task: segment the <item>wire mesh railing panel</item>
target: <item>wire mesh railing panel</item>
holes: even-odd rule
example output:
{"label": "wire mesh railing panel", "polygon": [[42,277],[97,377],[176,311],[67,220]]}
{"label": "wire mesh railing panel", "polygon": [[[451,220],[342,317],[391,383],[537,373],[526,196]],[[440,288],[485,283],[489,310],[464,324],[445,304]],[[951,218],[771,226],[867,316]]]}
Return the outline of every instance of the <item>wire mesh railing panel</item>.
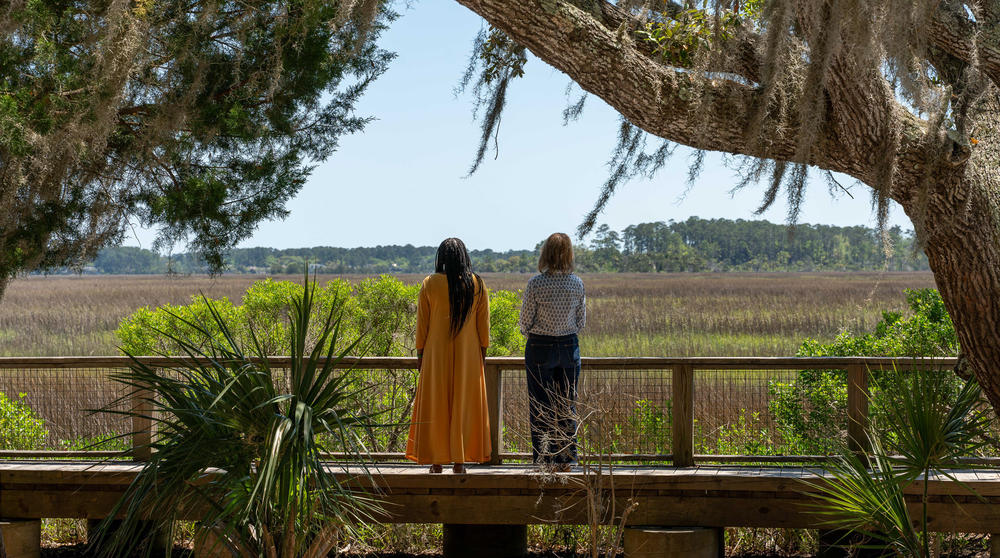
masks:
{"label": "wire mesh railing panel", "polygon": [[377,453],[405,452],[411,417],[413,400],[418,378],[418,371],[409,369],[383,370],[354,369],[342,372],[349,377],[348,389],[357,392],[358,413],[369,426],[355,429],[366,452]]}
{"label": "wire mesh railing panel", "polygon": [[[678,430],[679,458],[684,465],[688,440],[695,455],[758,456],[810,456],[835,452],[850,441],[856,449],[867,439],[859,427],[866,415],[875,425],[885,424],[887,411],[916,374],[944,378],[953,398],[963,384],[950,370],[951,363],[930,363],[941,368],[931,370],[923,361],[838,360],[826,361],[787,359],[777,363],[703,360],[646,362],[624,358],[591,362],[581,371],[576,407],[580,458],[589,459],[611,455],[622,461],[667,461],[666,454],[673,454],[673,414],[685,412],[686,406],[672,402],[675,366],[680,379],[676,389],[683,396],[692,380],[693,408]],[[23,455],[12,450],[72,451],[80,457],[80,450],[120,451],[129,449],[134,440],[128,435],[144,428],[144,420],[91,410],[106,408],[130,390],[110,377],[125,370],[129,362],[108,357],[84,358],[71,357],[73,361],[17,362],[0,363],[0,381],[6,424],[12,411],[17,423],[0,431],[0,450],[14,456]],[[357,395],[345,410],[366,418],[350,428],[352,446],[333,435],[323,440],[324,448],[333,453],[363,451],[381,460],[399,460],[406,447],[415,389],[419,375],[410,362],[359,358],[356,368],[342,370],[344,389]],[[496,360],[487,365],[487,390],[498,368],[501,376],[500,418],[503,430],[500,455],[530,454],[529,406],[525,372],[514,359]],[[277,392],[287,392],[289,378],[287,369],[272,369]],[[990,458],[997,453],[992,444],[972,452],[978,458]],[[165,374],[177,374],[166,361],[154,359],[150,362]],[[140,400],[119,402],[114,410],[127,411]],[[1000,429],[994,419],[986,439],[995,440]],[[134,442],[142,445],[144,438],[137,434]],[[851,415],[861,417],[860,422],[849,422]],[[842,368],[809,369],[816,365]],[[682,426],[693,420],[692,430]]]}
{"label": "wire mesh railing panel", "polygon": [[[671,370],[592,370],[584,369],[581,373],[576,404],[576,415],[578,419],[578,444],[581,457],[614,454],[662,455],[671,453]],[[503,453],[529,453],[531,449],[526,373],[522,370],[504,370],[502,379]]]}
{"label": "wire mesh railing panel", "polygon": [[[406,369],[372,369],[350,368],[333,371],[333,378],[343,378],[339,389],[347,396],[337,404],[337,419],[326,417],[332,432],[318,432],[324,450],[333,453],[370,454],[400,453],[405,451],[413,400],[418,374],[416,370]],[[292,390],[290,370],[285,368],[269,368],[276,393],[288,393]],[[168,374],[178,374],[167,370],[162,371]],[[349,419],[338,424],[338,419]]]}
{"label": "wire mesh railing panel", "polygon": [[[0,450],[72,450],[95,449],[119,450],[128,446],[128,439],[119,439],[99,445],[100,440],[112,438],[132,432],[128,417],[107,413],[95,413],[91,411],[107,407],[126,393],[127,389],[111,379],[111,375],[122,369],[74,368],[49,368],[41,369],[19,368],[0,368],[0,390],[6,397],[17,426],[14,432],[0,433]],[[122,411],[127,410],[125,403],[111,408]]]}
{"label": "wire mesh railing panel", "polygon": [[[938,407],[938,402],[943,403],[940,408],[953,410],[960,393],[966,385],[965,381],[955,374],[952,366],[940,366],[930,370],[913,370],[905,367],[868,370],[868,385],[870,396],[868,408],[868,418],[875,432],[895,431],[899,425],[922,413],[921,409]],[[978,402],[963,418],[962,424],[975,424],[980,434],[974,438],[975,442],[965,449],[963,458],[974,462],[978,458],[992,459],[1000,457],[996,440],[1000,439],[1000,423],[986,396],[982,393]],[[888,451],[901,451],[894,444],[894,435],[881,440]],[[952,422],[947,426],[959,426],[960,422]],[[954,440],[956,434],[953,430],[950,436]]]}
{"label": "wire mesh railing panel", "polygon": [[526,372],[522,369],[500,370],[501,380],[501,403],[502,453],[531,453],[531,447],[528,417],[528,399],[526,379]]}
{"label": "wire mesh railing panel", "polygon": [[750,369],[729,369],[725,370],[695,370],[694,375],[694,452],[698,454],[719,455],[811,455],[827,453],[846,442],[848,409],[845,371]]}

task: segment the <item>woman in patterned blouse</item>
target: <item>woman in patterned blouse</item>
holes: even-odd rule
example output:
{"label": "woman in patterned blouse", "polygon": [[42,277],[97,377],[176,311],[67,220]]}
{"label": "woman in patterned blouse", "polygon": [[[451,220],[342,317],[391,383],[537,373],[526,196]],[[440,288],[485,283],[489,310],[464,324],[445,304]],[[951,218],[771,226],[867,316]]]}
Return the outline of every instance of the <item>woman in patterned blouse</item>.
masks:
{"label": "woman in patterned blouse", "polygon": [[568,471],[577,460],[576,443],[577,422],[575,404],[580,367],[580,352],[577,334],[584,325],[586,317],[584,282],[573,272],[573,253],[570,239],[565,233],[553,233],[543,244],[538,265],[540,273],[530,279],[524,292],[520,320],[521,332],[526,336],[525,361],[529,399],[529,417],[533,458],[536,463],[552,465],[555,471]]}

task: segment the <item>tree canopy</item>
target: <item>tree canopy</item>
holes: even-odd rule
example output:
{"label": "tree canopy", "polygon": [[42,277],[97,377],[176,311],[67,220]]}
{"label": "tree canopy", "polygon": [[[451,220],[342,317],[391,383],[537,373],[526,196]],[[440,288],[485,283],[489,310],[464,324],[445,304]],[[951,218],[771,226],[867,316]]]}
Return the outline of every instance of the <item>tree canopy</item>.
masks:
{"label": "tree canopy", "polygon": [[380,0],[339,1],[335,0],[135,0],[14,0],[0,10],[0,275],[0,296],[7,281],[19,271],[79,265],[93,258],[99,249],[120,240],[133,224],[160,227],[159,246],[185,240],[213,269],[221,266],[224,251],[249,235],[260,220],[285,216],[284,203],[299,190],[313,163],[331,155],[341,135],[361,130],[367,119],[353,114],[353,106],[370,82],[383,72],[393,56],[374,44],[379,32],[394,16]]}
{"label": "tree canopy", "polygon": [[[683,221],[639,223],[617,231],[603,224],[598,228],[589,243],[578,243],[574,248],[576,270],[581,272],[792,271],[907,271],[928,269],[926,259],[916,246],[912,233],[893,228],[886,232],[897,248],[887,261],[882,250],[878,230],[861,226],[845,227],[799,224],[791,236],[787,227],[769,222],[691,217]],[[433,270],[436,246],[389,245],[370,247],[344,248],[321,246],[306,248],[280,249],[262,247],[233,249],[225,254],[224,271],[241,273],[302,274],[308,266],[312,273],[428,273]],[[83,271],[110,274],[144,274],[168,272],[201,273],[209,271],[196,254],[185,253],[162,256],[152,251],[133,247],[106,247]],[[538,247],[503,251],[472,249],[470,253],[475,271],[537,273]]]}

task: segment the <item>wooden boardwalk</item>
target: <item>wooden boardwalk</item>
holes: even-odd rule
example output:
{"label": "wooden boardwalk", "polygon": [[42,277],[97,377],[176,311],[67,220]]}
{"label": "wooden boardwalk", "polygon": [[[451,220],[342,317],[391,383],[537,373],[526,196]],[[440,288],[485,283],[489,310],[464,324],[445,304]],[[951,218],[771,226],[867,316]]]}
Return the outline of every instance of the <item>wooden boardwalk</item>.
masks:
{"label": "wooden boardwalk", "polygon": [[[600,522],[620,522],[623,511],[629,509],[625,522],[634,525],[822,528],[818,518],[807,510],[813,501],[803,480],[819,481],[814,469],[798,467],[702,466],[681,468],[636,466],[617,466],[612,470],[546,474],[522,465],[472,466],[466,475],[429,474],[423,466],[381,464],[366,474],[363,469],[331,466],[331,473],[361,490],[378,493],[385,504],[384,522],[409,523],[519,524],[540,523],[591,524],[595,508]],[[13,518],[69,517],[82,518],[103,518],[142,465],[129,462],[24,461],[0,461],[0,517]],[[930,524],[934,531],[1000,533],[1000,469],[954,471],[957,482],[943,478],[932,478],[929,489],[931,497]],[[921,488],[913,485],[907,490],[908,498],[917,503]]]}

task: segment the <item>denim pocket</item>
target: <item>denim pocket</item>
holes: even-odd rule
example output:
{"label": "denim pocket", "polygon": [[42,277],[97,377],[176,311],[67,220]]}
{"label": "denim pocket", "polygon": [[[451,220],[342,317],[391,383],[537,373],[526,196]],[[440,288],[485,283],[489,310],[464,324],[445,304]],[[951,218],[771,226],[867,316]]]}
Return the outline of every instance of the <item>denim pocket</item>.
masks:
{"label": "denim pocket", "polygon": [[539,344],[530,344],[525,348],[524,355],[525,362],[532,366],[543,366],[547,368],[551,368],[559,366],[563,351],[562,347],[548,343],[541,343]]}
{"label": "denim pocket", "polygon": [[570,344],[559,347],[557,351],[558,355],[558,366],[564,368],[569,369],[576,368],[580,361],[580,352],[578,344]]}
{"label": "denim pocket", "polygon": [[525,353],[525,359],[526,363],[537,366],[544,365],[548,363],[551,358],[553,351],[553,346],[549,344],[533,343],[529,342],[526,346]]}

